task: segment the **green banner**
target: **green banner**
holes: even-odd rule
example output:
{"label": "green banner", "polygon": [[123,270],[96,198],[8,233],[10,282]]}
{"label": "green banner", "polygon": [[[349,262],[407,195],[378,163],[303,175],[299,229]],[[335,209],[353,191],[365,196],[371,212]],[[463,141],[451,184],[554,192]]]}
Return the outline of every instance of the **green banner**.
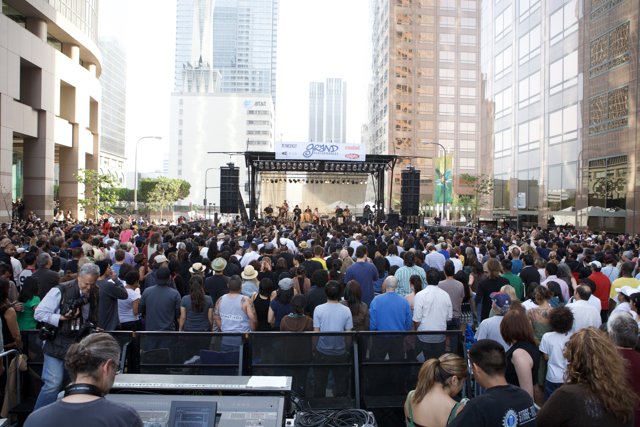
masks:
{"label": "green banner", "polygon": [[434,183],[435,187],[434,196],[434,203],[438,204],[442,204],[443,196],[443,184],[446,189],[445,198],[446,203],[449,204],[453,202],[453,155],[448,155],[444,156],[441,156],[434,159],[435,174]]}

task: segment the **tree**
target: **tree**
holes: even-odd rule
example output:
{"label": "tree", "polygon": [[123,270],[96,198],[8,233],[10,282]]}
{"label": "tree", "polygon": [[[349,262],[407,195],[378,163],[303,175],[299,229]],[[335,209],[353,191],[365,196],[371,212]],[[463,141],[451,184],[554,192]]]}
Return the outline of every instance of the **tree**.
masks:
{"label": "tree", "polygon": [[[183,196],[184,192],[184,180],[175,179],[171,179],[164,177],[160,177],[148,194],[148,202],[154,207],[160,210],[160,218],[162,218],[163,210],[168,207],[173,205],[177,201],[184,197],[188,196],[188,188],[185,196]],[[186,183],[189,187],[190,187],[190,184]]]}
{"label": "tree", "polygon": [[474,216],[477,216],[480,208],[485,206],[487,202],[486,198],[492,194],[494,189],[494,181],[492,177],[484,174],[478,176],[465,173],[460,176],[461,180],[466,184],[471,186],[474,194],[473,207]]}
{"label": "tree", "polygon": [[117,196],[116,181],[110,174],[102,174],[95,170],[91,169],[80,169],[76,175],[77,181],[85,186],[85,196],[77,202],[82,206],[86,213],[93,215],[94,218],[98,218],[100,213],[108,211],[118,200]]}

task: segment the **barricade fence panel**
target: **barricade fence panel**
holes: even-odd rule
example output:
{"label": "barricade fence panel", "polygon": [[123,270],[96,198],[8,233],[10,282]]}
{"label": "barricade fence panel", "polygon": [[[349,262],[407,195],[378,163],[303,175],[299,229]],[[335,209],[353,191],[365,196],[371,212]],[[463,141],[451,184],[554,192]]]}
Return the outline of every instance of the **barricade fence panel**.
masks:
{"label": "barricade fence panel", "polygon": [[[343,408],[364,407],[368,409],[379,408],[401,407],[408,392],[414,388],[421,365],[428,358],[451,352],[466,357],[461,331],[399,332],[341,332],[331,333],[309,332],[258,332],[244,333],[172,332],[144,332],[114,331],[110,332],[124,349],[120,367],[127,373],[156,374],[292,376],[292,393],[314,408]],[[30,367],[39,374],[43,364],[42,345],[37,331],[23,331],[24,352],[28,355]]]}

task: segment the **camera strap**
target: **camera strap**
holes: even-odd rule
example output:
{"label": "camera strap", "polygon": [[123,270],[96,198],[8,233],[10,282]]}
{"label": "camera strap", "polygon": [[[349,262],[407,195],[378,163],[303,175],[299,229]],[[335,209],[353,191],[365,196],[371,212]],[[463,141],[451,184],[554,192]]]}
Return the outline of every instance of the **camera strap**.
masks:
{"label": "camera strap", "polygon": [[95,386],[91,384],[83,383],[78,383],[76,384],[72,384],[65,388],[65,397],[73,395],[83,394],[87,394],[99,397],[103,397],[104,393]]}

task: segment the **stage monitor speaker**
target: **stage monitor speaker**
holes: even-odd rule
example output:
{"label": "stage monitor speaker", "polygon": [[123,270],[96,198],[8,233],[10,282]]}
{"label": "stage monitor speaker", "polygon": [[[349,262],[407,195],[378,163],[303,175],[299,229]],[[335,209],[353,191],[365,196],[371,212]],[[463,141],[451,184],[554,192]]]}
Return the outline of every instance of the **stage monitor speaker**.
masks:
{"label": "stage monitor speaker", "polygon": [[399,214],[395,213],[389,213],[388,215],[387,213],[387,218],[386,222],[390,228],[394,228],[398,226],[399,224]]}
{"label": "stage monitor speaker", "polygon": [[228,166],[220,168],[220,213],[238,213],[239,209],[238,202],[239,180],[239,168],[234,167],[233,163],[229,163]]}
{"label": "stage monitor speaker", "polygon": [[420,185],[420,171],[411,167],[402,171],[401,203],[401,214],[403,217],[413,215],[418,215],[419,211]]}

